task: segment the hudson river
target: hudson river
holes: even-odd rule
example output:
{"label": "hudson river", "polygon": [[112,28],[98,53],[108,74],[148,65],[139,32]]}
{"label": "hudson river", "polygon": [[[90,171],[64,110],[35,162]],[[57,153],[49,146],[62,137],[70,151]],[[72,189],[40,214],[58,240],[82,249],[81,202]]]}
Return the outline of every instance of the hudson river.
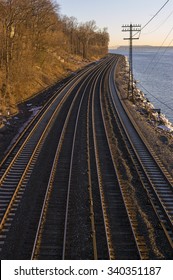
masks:
{"label": "hudson river", "polygon": [[[146,95],[150,102],[154,105],[156,109],[160,108],[162,113],[169,119],[169,121],[173,123],[173,47],[161,47],[163,48],[155,47],[133,47],[133,67],[134,79],[139,82],[137,85]],[[122,54],[128,56],[128,48],[122,47],[114,50],[112,49],[108,51],[111,53],[117,53]]]}

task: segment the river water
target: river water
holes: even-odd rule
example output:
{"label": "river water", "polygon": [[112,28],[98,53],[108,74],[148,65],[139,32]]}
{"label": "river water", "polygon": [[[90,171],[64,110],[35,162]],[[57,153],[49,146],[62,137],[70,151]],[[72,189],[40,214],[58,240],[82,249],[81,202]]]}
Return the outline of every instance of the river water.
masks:
{"label": "river water", "polygon": [[[134,79],[138,81],[137,87],[141,89],[146,95],[146,96],[156,109],[161,109],[161,111],[172,124],[173,122],[173,47],[161,47],[163,48],[155,47],[133,47],[133,67]],[[122,47],[117,49],[108,51],[111,53],[117,53],[122,54],[128,56],[128,48]]]}

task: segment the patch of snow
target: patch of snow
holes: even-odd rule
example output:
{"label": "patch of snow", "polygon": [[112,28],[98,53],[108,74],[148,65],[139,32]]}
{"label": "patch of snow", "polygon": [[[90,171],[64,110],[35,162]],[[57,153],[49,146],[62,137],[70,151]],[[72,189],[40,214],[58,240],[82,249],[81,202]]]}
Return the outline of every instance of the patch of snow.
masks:
{"label": "patch of snow", "polygon": [[34,107],[29,110],[31,112],[37,113],[42,107],[42,106],[38,107]]}
{"label": "patch of snow", "polygon": [[37,114],[41,108],[42,107],[36,107],[32,109],[31,110],[29,110],[33,112],[29,119],[24,123],[18,131],[18,132],[14,138],[12,140],[6,151],[6,152],[9,151],[9,150],[16,141],[19,136],[30,122]]}
{"label": "patch of snow", "polygon": [[157,127],[163,130],[171,132],[173,131],[173,129],[172,129],[169,127],[165,125],[158,125]]}

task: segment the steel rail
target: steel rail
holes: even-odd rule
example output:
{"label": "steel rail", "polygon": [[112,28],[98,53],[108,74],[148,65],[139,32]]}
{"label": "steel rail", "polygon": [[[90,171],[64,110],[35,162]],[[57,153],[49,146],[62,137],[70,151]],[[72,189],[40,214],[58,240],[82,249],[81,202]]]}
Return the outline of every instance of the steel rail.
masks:
{"label": "steel rail", "polygon": [[49,195],[53,186],[53,182],[59,157],[59,155],[61,151],[61,149],[67,126],[67,125],[69,121],[72,110],[79,93],[79,91],[78,91],[73,100],[68,112],[61,134],[57,149],[55,155],[53,165],[52,167],[50,176],[43,204],[39,221],[35,239],[33,248],[31,256],[31,259],[35,259],[35,257],[39,254],[38,251],[39,251],[38,244],[39,242],[37,241],[41,239],[41,232],[43,229],[43,222],[45,215],[46,217],[47,206],[49,199]]}
{"label": "steel rail", "polygon": [[88,98],[87,113],[87,152],[88,162],[87,160],[88,168],[88,183],[90,202],[90,206],[91,220],[91,224],[93,240],[93,245],[94,259],[97,260],[98,258],[97,245],[97,241],[95,223],[95,218],[94,207],[93,190],[91,174],[91,163],[90,146],[91,148],[90,139],[89,135],[90,137],[89,120],[90,110],[91,94],[91,90]]}
{"label": "steel rail", "polygon": [[[8,166],[8,167],[4,173],[0,180],[0,187],[6,177],[6,176],[11,168],[11,167],[16,160],[22,152],[26,144],[27,144],[31,137],[36,131],[40,125],[41,123],[41,121],[43,121],[46,115],[50,111],[50,118],[52,113],[50,110],[51,108],[52,112],[54,109],[54,114],[55,112],[56,114],[60,107],[71,92],[71,91],[75,86],[78,82],[78,79],[67,92],[62,92],[62,96],[56,96],[56,97],[49,105],[40,117],[38,121],[34,126],[25,140],[20,147],[20,148],[17,152],[13,158],[11,162]],[[54,105],[54,107],[52,110],[51,106]],[[55,101],[59,102],[57,103],[55,103]],[[59,99],[57,100],[55,99]]]}
{"label": "steel rail", "polygon": [[[171,205],[173,205],[173,193],[172,182],[168,173],[163,166],[161,162],[144,138],[125,105],[121,101],[120,94],[118,90],[114,81],[114,72],[116,71],[116,67],[112,70],[112,74],[110,75],[109,84],[111,93],[111,97],[113,101],[115,109],[119,117],[122,126],[124,130],[133,152],[129,151],[131,154],[133,153],[132,160],[136,166],[140,164],[140,171],[138,167],[137,169],[138,173],[148,194],[148,196],[159,219],[169,241],[173,248],[173,210]],[[136,158],[134,160],[134,154]]]}
{"label": "steel rail", "polygon": [[[52,111],[55,110],[55,113],[59,108],[60,106],[69,95],[71,92],[71,91],[79,81],[81,78],[80,76],[78,81],[78,78],[77,81],[69,87],[69,85],[67,85],[64,89],[68,91],[62,92],[62,96],[56,96],[51,102],[48,106],[45,111],[41,112],[41,115],[39,119],[34,126],[27,137],[22,144],[10,163],[2,176],[0,180],[0,188],[4,179],[8,173],[11,168],[11,167],[16,160],[22,152],[24,148],[30,139],[32,135],[33,135],[40,125],[41,123],[41,121],[43,121],[47,113],[49,113],[51,117],[51,113],[53,113],[49,110],[52,110]],[[53,105],[54,107],[53,110],[51,108]],[[58,102],[56,105],[55,101]],[[84,76],[86,74],[85,72]],[[59,102],[59,106],[58,104]],[[18,145],[18,142],[17,143]]]}
{"label": "steel rail", "polygon": [[[0,163],[0,172],[3,167],[8,160],[8,166],[9,164],[9,158],[12,157],[13,152],[15,152],[16,147],[17,149],[21,147],[21,145],[20,141],[24,141],[23,138],[26,137],[27,134],[30,133],[30,129],[32,130],[35,123],[39,121],[39,118],[41,118],[47,110],[48,109],[49,111],[50,106],[55,102],[58,97],[59,99],[59,94],[61,94],[64,90],[68,91],[70,88],[74,86],[80,77],[84,77],[91,69],[85,69],[85,68],[81,70],[81,71],[77,76],[70,78],[70,80],[64,84],[59,87],[46,103],[39,111],[31,120],[17,138],[15,142],[9,150],[5,156]],[[96,66],[94,65],[90,66],[94,69]]]}
{"label": "steel rail", "polygon": [[69,202],[70,198],[71,184],[72,172],[73,164],[74,152],[76,137],[78,125],[80,110],[81,112],[81,108],[85,93],[86,93],[86,87],[82,95],[78,109],[77,115],[76,117],[74,133],[73,137],[72,148],[70,164],[69,176],[68,183],[67,201],[66,207],[65,224],[64,229],[64,233],[63,246],[62,259],[65,260],[66,249],[67,235],[68,220],[69,210]]}
{"label": "steel rail", "polygon": [[[105,132],[111,156],[112,161],[114,168],[116,176],[117,177],[119,186],[126,210],[133,234],[133,235],[137,248],[140,258],[141,259],[145,259],[146,257],[146,250],[143,245],[143,244],[140,239],[139,235],[140,234],[136,235],[136,219],[134,220],[132,213],[127,204],[127,199],[125,193],[126,186],[124,184],[121,179],[121,174],[119,174],[115,161],[111,146],[110,139],[108,131],[110,130],[110,127],[108,128],[106,123],[104,110],[106,101],[105,100],[103,104],[103,94],[101,94],[103,90],[101,90],[101,84],[100,87],[100,100],[102,117],[104,125]],[[112,70],[115,66],[114,64],[116,64],[117,65],[119,58],[117,57],[112,65],[112,66],[107,73],[108,78],[111,74]],[[109,110],[111,111],[111,109],[109,106]],[[131,205],[130,209],[132,207]]]}
{"label": "steel rail", "polygon": [[[109,144],[108,137],[106,130],[104,117],[103,112],[103,105],[101,101],[101,98],[104,90],[103,87],[104,80],[106,80],[104,74],[99,82],[99,92],[100,112],[102,120],[104,133],[106,135],[101,137],[105,140],[105,144],[101,144],[105,146],[108,145],[106,150],[104,146],[104,151],[102,152],[98,139],[97,132],[100,136],[100,130],[96,129],[96,124],[94,113],[94,107],[93,110],[93,124],[95,132],[94,131],[95,139],[95,151],[97,159],[97,171],[99,175],[99,179],[100,191],[102,195],[102,200],[103,210],[105,213],[105,221],[107,233],[107,237],[110,255],[110,259],[115,259],[118,257],[123,259],[126,251],[126,258],[130,257],[132,258],[140,258],[140,253],[136,241],[128,214],[126,206],[125,201],[123,201],[123,195],[121,190],[120,181],[117,175],[115,164],[113,160],[111,149]],[[126,215],[129,221],[129,225],[126,224],[126,231],[128,228],[128,234],[130,227],[132,233],[129,241],[129,245],[134,246],[133,250],[127,248],[123,252],[121,248],[122,254],[119,250],[117,256],[116,248],[118,244],[116,239],[114,235],[116,230],[115,228],[115,223],[112,223],[109,212],[115,213],[114,212],[111,206],[114,200],[110,200],[110,196],[116,196],[116,200],[114,201],[114,205],[117,201],[117,198],[120,196],[121,204],[120,212],[122,208],[122,215]],[[112,185],[116,184],[116,189],[110,188],[111,195],[109,195],[109,188],[107,188],[107,181],[105,181],[107,175],[103,176],[104,172],[101,162],[101,153],[105,153],[106,153],[108,157],[108,151],[109,149],[110,156],[109,160],[106,165],[111,165],[108,162],[112,161],[112,165],[114,170],[111,171],[111,177],[114,172],[115,178],[114,184],[112,181]],[[110,65],[105,74],[109,72],[113,65]],[[108,182],[108,186],[110,184],[111,178]],[[118,186],[120,193],[116,190]],[[97,123],[97,128],[101,124]],[[132,242],[132,235],[134,239],[134,242]],[[93,104],[95,102],[93,97]],[[122,207],[124,202],[124,208]],[[102,160],[103,162],[103,155]],[[117,215],[117,213],[114,214]],[[115,218],[116,220],[116,215]]]}
{"label": "steel rail", "polygon": [[[33,161],[35,162],[38,157],[39,153],[40,150],[46,138],[46,135],[50,129],[50,128],[52,124],[53,120],[59,111],[62,104],[66,98],[66,96],[64,96],[64,97],[59,104],[58,108],[56,109],[51,117],[44,130],[32,153],[28,162],[24,169],[23,173],[18,183],[10,200],[6,210],[2,219],[1,218],[0,227],[0,231],[2,230],[4,226],[9,214],[13,204],[15,201],[17,195],[22,185],[24,180],[28,174],[28,171],[30,174],[33,169],[33,165],[34,167]],[[1,189],[2,187],[2,185],[5,178],[3,176],[1,184]],[[11,169],[11,165],[9,169],[10,171]],[[25,181],[25,185],[26,187],[26,183]],[[32,164],[32,169],[31,167]],[[5,175],[7,176],[6,173]],[[13,161],[12,162],[13,164]]]}
{"label": "steel rail", "polygon": [[[57,117],[56,116],[59,112],[61,106],[67,98],[69,95],[72,89],[77,85],[79,81],[86,76],[89,71],[87,68],[87,72],[85,71],[84,75],[79,75],[81,76],[77,79],[76,77],[76,82],[69,87],[69,85],[67,89],[62,95],[62,97],[58,105],[58,107],[52,102],[48,107],[39,120],[38,124],[35,125],[33,129],[25,140],[22,146],[17,153],[15,157],[12,161],[10,165],[1,179],[1,189],[3,193],[8,192],[8,198],[6,194],[5,198],[5,202],[3,197],[1,197],[1,201],[3,199],[3,207],[2,209],[3,213],[3,217],[1,212],[1,216],[0,231],[2,232],[4,228],[7,224],[6,221],[12,220],[8,218],[11,212],[11,209],[14,213],[14,208],[16,212],[16,210],[13,206],[15,203],[16,207],[19,203],[18,202],[16,203],[24,192],[25,189],[27,184],[28,179],[34,167],[34,163],[38,157],[40,149],[43,144],[47,134],[53,124],[53,120]],[[22,167],[23,169],[21,176],[18,180],[19,180],[16,186],[11,187],[11,178],[10,181],[10,189],[9,186],[7,191],[5,191],[5,187],[2,187],[6,177],[8,176],[9,179],[9,174],[10,170],[14,177],[19,177],[16,175],[14,176],[14,174],[12,170],[14,169],[13,164],[14,163],[15,163],[19,156],[19,153],[22,153],[25,143],[27,143],[30,136],[35,133],[35,131],[39,123],[42,121],[43,117],[46,113],[51,107],[53,103],[55,108],[53,114],[50,119],[39,140],[34,149],[33,152],[29,151],[31,154],[30,160],[28,157],[28,162],[27,162],[25,167]],[[15,165],[16,170],[18,173],[18,169],[17,165],[19,166],[19,162],[18,164]],[[8,223],[8,228],[10,227],[11,223]],[[23,156],[21,156],[22,160],[25,156],[25,154],[23,158]],[[5,242],[1,241],[1,244]],[[19,192],[20,190],[20,194],[19,196]],[[91,67],[94,68],[96,67]],[[13,181],[14,183],[14,178]],[[5,231],[7,230],[6,228]],[[2,235],[1,238],[2,240]]]}
{"label": "steel rail", "polygon": [[[99,184],[99,188],[101,201],[102,210],[103,214],[105,229],[107,244],[108,251],[109,255],[109,259],[114,259],[114,253],[112,249],[111,234],[109,228],[109,222],[107,212],[105,208],[105,204],[104,192],[101,179],[100,167],[99,159],[99,155],[97,141],[95,123],[95,117],[94,108],[95,100],[94,102],[95,94],[93,94],[92,99],[92,128],[93,132],[94,148],[96,161],[97,175]],[[96,84],[95,82],[94,88],[94,92],[96,92]],[[99,77],[97,77],[97,82],[98,84]]]}
{"label": "steel rail", "polygon": [[[72,110],[75,104],[75,102],[83,85],[84,85],[85,81],[84,81],[80,87],[71,105],[66,118],[61,134],[59,142],[55,155],[49,180],[47,187],[46,194],[44,200],[37,230],[35,238],[34,245],[32,250],[31,259],[34,259],[38,257],[41,244],[40,243],[42,232],[44,228],[44,224],[49,202],[51,190],[53,188],[53,184],[56,172],[58,161],[63,143],[66,131],[67,126],[72,112]],[[92,73],[89,74],[90,77],[91,80],[93,75],[93,70]],[[69,191],[68,190],[67,199],[67,203],[68,201]],[[80,108],[78,111],[78,116],[79,114],[79,112]],[[71,164],[72,162],[72,156],[71,158]],[[69,186],[70,184],[70,178],[69,180]],[[86,91],[84,91],[83,96],[85,92]],[[67,209],[65,210],[68,210],[68,206]],[[82,101],[81,99],[81,101],[80,104]],[[66,218],[67,220],[67,215]]]}
{"label": "steel rail", "polygon": [[[71,157],[70,168],[68,186],[67,204],[66,212],[65,225],[64,234],[63,251],[62,257],[63,261],[65,259],[66,249],[67,234],[68,222],[69,203],[70,195],[71,184],[72,172],[74,156],[74,151],[76,139],[76,137],[78,126],[80,112],[83,100],[85,95],[85,90],[82,96],[78,110],[75,127],[73,139],[72,152]],[[95,72],[95,78],[92,83],[92,84],[96,84],[96,83],[98,80],[98,76],[102,75],[103,70],[102,68],[100,72],[99,70],[96,74]],[[96,258],[96,246],[97,246],[95,242],[96,240],[95,233],[95,229],[93,238],[94,236],[95,241],[93,240],[94,243],[93,243],[95,255]],[[94,226],[93,221],[92,219],[92,226]],[[91,91],[90,89],[90,93],[91,95]],[[109,61],[107,62],[108,64],[109,62]],[[110,60],[110,58],[108,59]],[[97,73],[97,77],[96,75]],[[106,66],[107,68],[107,65]],[[87,87],[86,88],[87,90]],[[91,88],[92,90],[92,87]],[[94,88],[93,89],[94,91]]]}
{"label": "steel rail", "polygon": [[[54,105],[54,109],[52,109],[58,111],[60,105],[64,102],[65,98],[67,98],[71,91],[79,81],[87,75],[87,73],[92,69],[88,69],[83,72],[85,73],[82,72],[79,77],[76,77],[66,85],[62,93],[62,89],[61,91],[62,95],[61,98],[59,95],[55,94],[55,98],[54,95],[51,99],[51,102],[48,102],[48,106],[47,108],[47,103],[44,107],[39,113],[40,117],[39,119],[32,129],[27,137],[22,144],[10,163],[0,179],[0,188],[4,179],[8,173],[8,172],[13,164],[19,156],[20,154],[23,150],[26,144],[29,140],[32,135],[33,135],[43,119],[45,117],[46,113],[50,111],[52,105]],[[18,143],[25,132],[26,131],[24,131],[10,151],[4,160],[8,160],[7,159],[16,145],[18,145]],[[35,120],[35,118],[37,119],[37,116],[31,121],[32,122],[28,125],[30,126],[25,129],[27,130]],[[59,105],[57,104],[55,104],[55,100],[56,101],[60,103]],[[91,67],[94,69],[96,66]],[[57,106],[57,105],[58,105],[58,109]],[[65,89],[65,93],[64,91]],[[45,109],[46,107],[46,111]]]}
{"label": "steel rail", "polygon": [[[98,230],[96,226],[95,225],[95,210],[94,203],[95,205],[94,196],[94,188],[92,180],[92,171],[91,162],[95,162],[96,164],[96,154],[94,153],[91,154],[91,147],[92,143],[90,142],[94,141],[93,132],[94,134],[93,127],[93,105],[92,107],[93,101],[93,97],[96,83],[98,83],[98,80],[101,75],[104,75],[104,73],[110,66],[111,60],[102,71],[102,73],[98,73],[98,74],[95,78],[92,83],[88,100],[87,111],[87,145],[88,165],[88,176],[89,186],[88,184],[90,199],[90,206],[92,231],[93,241],[94,255],[94,259],[99,259],[98,245],[98,241],[99,237],[97,239],[97,234]],[[104,213],[103,209],[102,198],[100,190],[100,186],[99,189],[99,193],[101,201],[102,214],[104,222],[104,230],[106,237],[106,239],[109,255],[110,258],[110,254],[108,244],[108,236],[106,231],[106,227]],[[99,180],[98,177],[98,170],[96,170],[97,172],[97,180]],[[91,116],[91,125],[90,122],[89,120]],[[95,144],[94,146],[94,151],[95,149]],[[92,140],[90,139],[92,136]]]}

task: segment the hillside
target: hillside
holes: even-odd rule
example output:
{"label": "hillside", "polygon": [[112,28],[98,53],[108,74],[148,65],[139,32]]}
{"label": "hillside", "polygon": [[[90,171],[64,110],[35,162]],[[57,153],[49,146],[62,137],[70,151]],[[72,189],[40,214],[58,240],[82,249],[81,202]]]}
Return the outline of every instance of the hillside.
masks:
{"label": "hillside", "polygon": [[108,49],[109,36],[105,27],[102,31],[98,28],[93,20],[83,23],[78,23],[76,19],[72,17],[69,18],[60,14],[59,6],[50,0],[14,0],[6,1],[0,0],[0,35],[1,39],[0,44],[0,115],[5,116],[13,114],[17,111],[17,104],[31,96],[35,93],[55,82],[80,67],[92,60],[97,59],[107,54]]}

